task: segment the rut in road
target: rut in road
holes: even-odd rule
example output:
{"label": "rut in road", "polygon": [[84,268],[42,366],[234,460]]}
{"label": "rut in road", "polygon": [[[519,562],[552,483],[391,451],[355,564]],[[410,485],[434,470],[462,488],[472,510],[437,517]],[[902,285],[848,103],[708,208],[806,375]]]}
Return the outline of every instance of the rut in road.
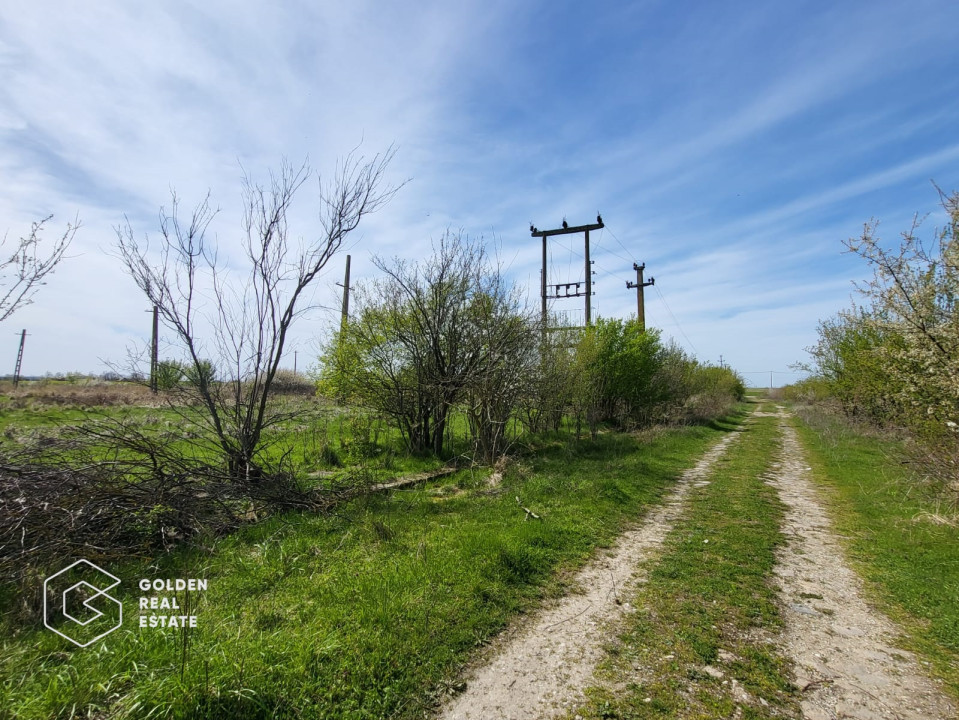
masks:
{"label": "rut in road", "polygon": [[624,533],[608,553],[590,562],[575,578],[575,585],[583,589],[582,594],[572,594],[500,637],[490,661],[467,679],[467,689],[448,704],[441,716],[444,720],[529,720],[554,717],[583,701],[583,689],[590,684],[595,667],[603,655],[602,645],[607,636],[607,627],[632,609],[626,601],[632,586],[641,580],[636,569],[659,546],[683,510],[689,490],[709,473],[713,465],[740,434],[733,431],[709,450],[694,467],[686,471],[662,505],[655,508],[639,527]]}
{"label": "rut in road", "polygon": [[810,477],[798,437],[783,408],[777,408],[783,439],[782,456],[768,479],[788,507],[783,530],[789,541],[779,555],[776,573],[785,604],[784,653],[794,661],[795,683],[802,693],[801,707],[805,720],[832,720],[840,717],[861,720],[946,720],[957,717],[956,709],[929,678],[922,673],[913,655],[893,645],[897,628],[862,599],[861,582],[847,564]]}

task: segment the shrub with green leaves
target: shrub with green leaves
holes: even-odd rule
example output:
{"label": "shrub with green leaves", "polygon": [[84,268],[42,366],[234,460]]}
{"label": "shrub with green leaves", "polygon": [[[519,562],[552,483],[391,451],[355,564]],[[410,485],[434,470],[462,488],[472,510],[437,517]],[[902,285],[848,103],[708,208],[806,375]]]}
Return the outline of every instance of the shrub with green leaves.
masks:
{"label": "shrub with green leaves", "polygon": [[648,425],[655,422],[668,422],[709,419],[727,411],[731,403],[743,397],[746,390],[742,379],[729,369],[700,364],[674,344],[664,344],[657,329],[644,330],[636,320],[600,319],[583,336],[577,348],[577,361],[582,379],[578,391],[592,430],[596,419],[613,422],[623,427]]}
{"label": "shrub with green leaves", "polygon": [[959,429],[959,193],[940,196],[949,221],[933,233],[932,241],[923,241],[918,234],[920,223],[918,217],[894,250],[886,249],[877,233],[878,222],[866,223],[861,237],[847,240],[849,250],[863,258],[873,270],[873,278],[857,288],[868,302],[820,323],[818,344],[810,349],[814,372],[824,380],[847,413],[908,426],[926,436],[949,438],[952,430]]}
{"label": "shrub with green leaves", "polygon": [[956,459],[959,455],[959,191],[948,196],[940,191],[941,202],[948,220],[925,241],[919,237],[920,219],[916,218],[895,249],[887,249],[879,238],[875,221],[866,224],[861,237],[847,240],[847,248],[865,260],[873,271],[873,278],[857,288],[867,302],[819,324],[819,341],[810,351],[817,390],[827,389],[847,414],[883,424],[908,429],[920,441],[916,447],[916,464],[926,475],[941,479],[943,486],[959,492],[956,479]]}
{"label": "shrub with green leaves", "polygon": [[167,359],[159,361],[156,368],[156,383],[157,389],[164,390],[168,390],[176,388],[186,377],[186,372],[185,365],[179,361]]}

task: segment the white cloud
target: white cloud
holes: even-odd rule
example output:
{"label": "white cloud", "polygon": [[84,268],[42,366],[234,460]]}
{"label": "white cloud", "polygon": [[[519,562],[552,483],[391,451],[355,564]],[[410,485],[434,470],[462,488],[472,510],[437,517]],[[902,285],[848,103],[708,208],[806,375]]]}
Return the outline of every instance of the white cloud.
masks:
{"label": "white cloud", "polygon": [[[589,8],[530,2],[421,3],[413,7],[362,0],[345,4],[123,3],[24,5],[0,20],[0,229],[16,234],[33,219],[54,212],[59,224],[79,213],[86,227],[77,237],[74,253],[31,305],[10,322],[31,330],[27,358],[36,370],[97,369],[99,357],[122,358],[127,341],[148,329],[142,300],[115,260],[103,254],[125,212],[139,233],[156,231],[156,211],[174,186],[188,208],[210,189],[222,212],[213,230],[225,253],[236,256],[241,166],[259,179],[285,155],[295,162],[307,155],[321,172],[361,140],[367,154],[398,143],[390,180],[413,179],[386,209],[364,221],[351,248],[354,279],[371,272],[370,253],[420,258],[447,228],[498,239],[515,275],[538,295],[539,248],[526,226],[589,221],[602,210],[610,231],[594,237],[598,307],[604,315],[625,315],[633,310],[631,261],[645,261],[673,315],[652,290],[647,304],[651,318],[685,342],[672,315],[705,358],[735,357],[729,339],[747,348],[743,357],[778,369],[801,353],[818,318],[846,304],[849,277],[863,270],[839,255],[839,243],[873,214],[895,221],[932,203],[927,173],[947,187],[959,186],[953,168],[959,148],[948,129],[959,121],[955,104],[928,102],[959,88],[948,72],[955,6],[931,0],[918,8],[895,3],[811,4],[791,9],[761,3],[738,12],[714,4],[680,10],[664,2]],[[318,288],[318,303],[336,308],[343,260],[337,257]],[[324,311],[301,327],[294,341],[303,353],[334,317]],[[577,278],[582,260],[554,250],[557,274]],[[308,236],[311,213],[307,187],[294,217],[298,233]],[[15,354],[15,334],[4,330],[0,353]]]}

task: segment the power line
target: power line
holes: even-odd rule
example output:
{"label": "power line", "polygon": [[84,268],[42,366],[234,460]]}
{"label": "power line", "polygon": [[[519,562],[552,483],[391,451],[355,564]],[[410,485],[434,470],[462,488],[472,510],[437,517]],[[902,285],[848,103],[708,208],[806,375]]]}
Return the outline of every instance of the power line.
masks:
{"label": "power line", "polygon": [[[629,257],[629,261],[636,263],[636,258],[632,254],[630,250],[623,244],[611,229],[609,229],[610,234],[614,239],[627,254]],[[620,256],[621,259],[625,259]]]}
{"label": "power line", "polygon": [[624,280],[623,279],[622,276],[617,276],[611,271],[600,265],[596,261],[595,265],[603,274],[605,276],[612,278],[618,283]]}
{"label": "power line", "polygon": [[[618,282],[624,281],[623,276],[618,275],[599,264],[598,260],[593,260],[593,264],[607,276]],[[580,259],[584,258],[583,253],[578,251],[573,247],[564,245],[561,241],[555,241],[555,244],[561,248],[568,251],[573,255]],[[608,253],[621,260],[628,262],[633,262],[633,260],[628,260],[608,247],[604,247],[604,252]],[[601,243],[597,241],[597,246]]]}
{"label": "power line", "polygon": [[[593,260],[594,266],[601,271],[604,275],[609,277],[618,282],[623,281],[623,277],[618,275],[599,264],[598,260]],[[569,246],[565,245],[560,241],[554,241],[555,246],[556,244],[561,249],[569,252],[578,259],[584,259],[584,254]],[[624,259],[607,248],[605,251],[621,259]],[[572,259],[571,257],[567,271],[572,264]],[[566,280],[569,281],[571,275],[567,275]],[[554,254],[550,253],[551,260]]]}
{"label": "power line", "polygon": [[607,246],[604,246],[604,251],[617,258],[625,262],[636,262],[632,258],[628,258],[624,257]]}
{"label": "power line", "polygon": [[[656,292],[674,323],[676,327],[694,353],[698,355],[698,351],[687,335],[669,306],[659,287],[653,286]],[[638,264],[631,252],[607,225],[604,230],[608,230],[610,234],[616,242],[627,254],[635,266]],[[626,259],[606,247],[606,251],[626,261]]]}
{"label": "power line", "polygon": [[658,286],[653,285],[654,289],[666,308],[670,316],[678,329],[694,353],[698,355],[698,351],[681,326],[670,308]]}

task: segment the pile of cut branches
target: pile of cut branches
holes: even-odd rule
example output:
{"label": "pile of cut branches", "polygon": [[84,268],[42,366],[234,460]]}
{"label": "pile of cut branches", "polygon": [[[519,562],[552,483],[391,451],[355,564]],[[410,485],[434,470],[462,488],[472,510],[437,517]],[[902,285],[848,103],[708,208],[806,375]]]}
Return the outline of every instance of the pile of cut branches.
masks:
{"label": "pile of cut branches", "polygon": [[145,434],[131,422],[113,420],[65,430],[56,435],[38,438],[28,446],[0,448],[0,576],[18,583],[32,572],[81,556],[92,561],[154,555],[183,542],[222,535],[243,525],[286,510],[325,511],[351,493],[327,488],[306,488],[296,481],[296,474],[281,467],[254,482],[243,482],[209,460],[171,448],[171,441],[162,434]]}

